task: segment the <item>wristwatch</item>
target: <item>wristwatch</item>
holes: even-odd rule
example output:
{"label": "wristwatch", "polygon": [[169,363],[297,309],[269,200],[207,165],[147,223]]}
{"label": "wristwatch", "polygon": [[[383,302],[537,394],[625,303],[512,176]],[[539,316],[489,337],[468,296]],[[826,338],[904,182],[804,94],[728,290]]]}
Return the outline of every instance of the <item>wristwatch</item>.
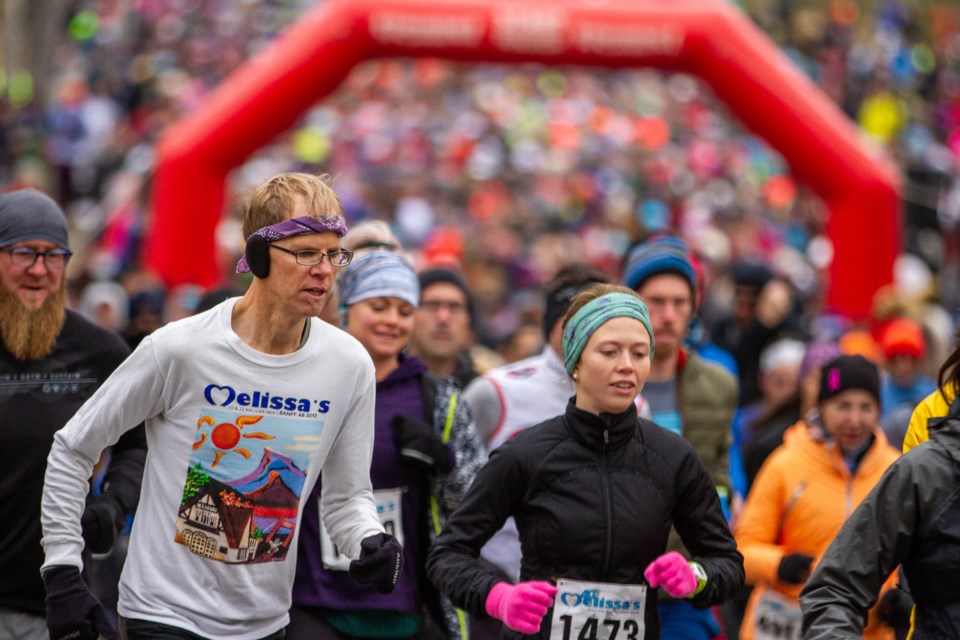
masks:
{"label": "wristwatch", "polygon": [[697,580],[697,589],[687,598],[693,598],[702,592],[707,585],[708,577],[706,571],[700,563],[691,561],[689,564]]}

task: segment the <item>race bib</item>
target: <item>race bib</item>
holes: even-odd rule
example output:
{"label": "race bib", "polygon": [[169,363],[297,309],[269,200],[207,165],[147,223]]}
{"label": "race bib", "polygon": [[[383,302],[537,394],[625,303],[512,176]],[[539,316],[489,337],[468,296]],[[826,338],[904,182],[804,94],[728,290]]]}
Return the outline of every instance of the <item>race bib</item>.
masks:
{"label": "race bib", "polygon": [[[387,533],[396,537],[399,543],[403,545],[404,539],[402,525],[402,518],[401,499],[402,489],[382,489],[373,491],[373,496],[381,523]],[[321,518],[320,524],[321,540],[321,557],[324,568],[333,571],[348,571],[350,558],[339,551],[324,526]]]}
{"label": "race bib", "polygon": [[647,586],[612,584],[561,579],[557,583],[557,593],[555,597],[550,640],[643,640],[645,631],[644,616]]}
{"label": "race bib", "polygon": [[757,602],[754,619],[755,627],[754,640],[801,640],[801,632],[802,612],[798,605],[783,595],[770,589],[766,589]]}

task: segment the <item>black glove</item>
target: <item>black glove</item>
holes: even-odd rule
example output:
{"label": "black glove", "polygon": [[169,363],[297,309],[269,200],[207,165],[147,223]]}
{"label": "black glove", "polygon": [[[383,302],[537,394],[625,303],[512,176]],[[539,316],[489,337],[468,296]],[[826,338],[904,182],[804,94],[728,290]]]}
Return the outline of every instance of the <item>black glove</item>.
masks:
{"label": "black glove", "polygon": [[433,473],[446,474],[454,468],[454,460],[448,447],[443,442],[440,436],[434,433],[432,428],[424,422],[406,416],[396,415],[392,422],[401,456],[406,460],[423,468],[427,471]]}
{"label": "black glove", "polygon": [[403,564],[402,548],[398,540],[392,535],[385,533],[380,533],[363,539],[361,543],[361,553],[358,559],[351,561],[349,568],[349,573],[353,580],[362,584],[371,584],[380,594],[388,594],[393,591],[397,583]]}
{"label": "black glove", "polygon": [[880,621],[895,629],[908,629],[910,618],[914,603],[912,598],[909,593],[900,588],[893,588],[888,590],[880,600],[877,609],[877,614]]}
{"label": "black glove", "polygon": [[86,549],[95,554],[101,554],[108,553],[112,548],[118,535],[126,525],[126,518],[120,507],[112,496],[107,495],[89,496],[81,520],[82,532]]}
{"label": "black glove", "polygon": [[51,640],[97,640],[99,634],[111,639],[117,639],[117,632],[105,609],[93,594],[81,577],[79,568],[71,565],[58,565],[46,569],[42,575],[46,596],[46,620]]}
{"label": "black glove", "polygon": [[777,577],[782,582],[796,585],[805,583],[809,577],[811,565],[813,561],[813,557],[809,555],[798,553],[786,555],[782,558],[777,571]]}

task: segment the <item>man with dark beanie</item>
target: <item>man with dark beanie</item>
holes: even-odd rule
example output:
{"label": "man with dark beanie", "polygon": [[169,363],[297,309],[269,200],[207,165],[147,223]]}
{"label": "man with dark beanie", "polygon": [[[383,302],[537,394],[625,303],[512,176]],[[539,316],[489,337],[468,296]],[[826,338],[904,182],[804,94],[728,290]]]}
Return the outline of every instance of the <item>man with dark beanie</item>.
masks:
{"label": "man with dark beanie", "polygon": [[[649,403],[653,421],[683,437],[691,443],[709,472],[725,506],[729,504],[730,488],[728,451],[732,440],[731,424],[737,404],[738,383],[731,374],[683,346],[696,311],[698,279],[686,244],[679,237],[659,236],[632,247],[624,260],[623,283],[637,292],[648,306],[656,347],[650,372],[643,390],[643,398]],[[708,640],[721,631],[712,611],[695,609],[687,600],[670,599],[661,595],[659,605],[663,637],[678,637]],[[677,532],[672,530],[667,549],[690,555],[681,542]]]}
{"label": "man with dark beanie", "polygon": [[415,312],[415,321],[410,340],[410,352],[421,360],[432,374],[452,377],[461,389],[479,375],[473,364],[470,349],[474,339],[475,313],[473,298],[461,273],[445,267],[433,267],[418,273],[420,289],[420,302]]}
{"label": "man with dark beanie", "polygon": [[[44,472],[54,435],[130,352],[118,334],[101,328],[66,307],[66,267],[70,257],[66,216],[56,202],[38,191],[26,189],[0,195],[0,407],[0,426],[4,433],[4,446],[0,452],[0,510],[5,524],[0,551],[0,638],[48,640],[44,586],[40,571],[43,560],[40,517]],[[86,552],[106,553],[137,504],[146,450],[143,426],[126,433],[113,448],[102,494],[88,497],[81,523]]]}

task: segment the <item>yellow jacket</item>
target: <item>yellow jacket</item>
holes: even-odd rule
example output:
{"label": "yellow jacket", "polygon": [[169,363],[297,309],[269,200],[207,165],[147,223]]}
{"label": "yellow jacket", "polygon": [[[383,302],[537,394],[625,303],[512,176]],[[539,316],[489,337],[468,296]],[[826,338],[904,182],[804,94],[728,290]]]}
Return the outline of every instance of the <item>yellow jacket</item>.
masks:
{"label": "yellow jacket", "polygon": [[[937,418],[946,416],[950,406],[955,396],[955,389],[953,385],[949,385],[942,391],[938,389],[929,395],[914,408],[902,446],[902,453],[906,452],[929,439],[928,422],[929,418]],[[907,640],[913,637],[915,614],[915,609],[911,614],[911,625]]]}
{"label": "yellow jacket", "polygon": [[929,439],[928,426],[928,419],[946,416],[955,395],[954,386],[949,384],[942,394],[939,389],[929,395],[915,407],[904,440],[902,449],[904,453]]}
{"label": "yellow jacket", "polygon": [[[794,552],[814,556],[814,566],[839,531],[844,521],[875,485],[886,470],[899,456],[879,428],[875,430],[875,440],[864,456],[854,476],[850,472],[837,448],[814,437],[806,422],[800,421],[785,432],[784,443],[765,462],[753,484],[737,526],[735,536],[744,560],[747,583],[755,585],[741,627],[740,640],[753,640],[758,603],[777,595],[797,608],[801,585],[789,585],[778,581],[777,570],[783,557]],[[871,622],[866,629],[864,637],[870,639],[893,638],[892,630],[877,625],[871,613]],[[765,596],[768,589],[777,593]]]}

